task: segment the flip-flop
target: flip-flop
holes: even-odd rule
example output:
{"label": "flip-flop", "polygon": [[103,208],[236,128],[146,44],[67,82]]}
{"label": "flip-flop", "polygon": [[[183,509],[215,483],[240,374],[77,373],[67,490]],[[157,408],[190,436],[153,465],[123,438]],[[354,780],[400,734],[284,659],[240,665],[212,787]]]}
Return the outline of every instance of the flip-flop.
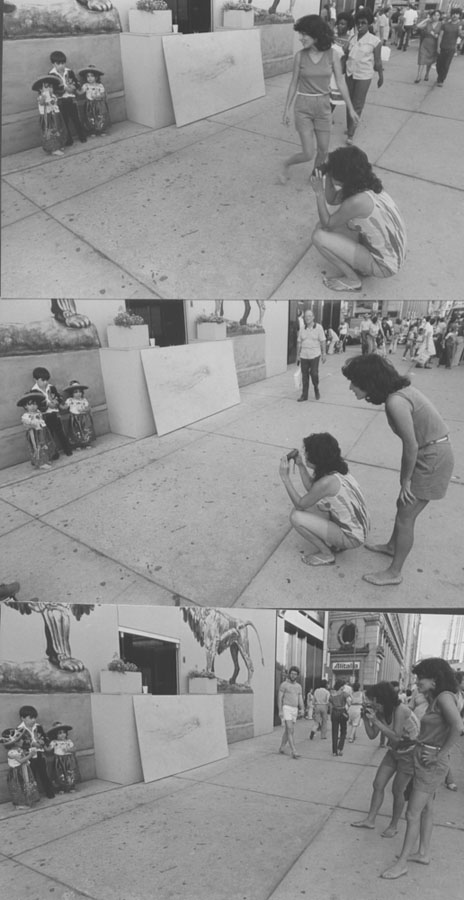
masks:
{"label": "flip-flop", "polygon": [[375,830],[375,826],[373,825],[368,825],[363,822],[354,822],[350,823],[352,827],[359,828],[361,828],[369,830]]}
{"label": "flip-flop", "polygon": [[368,574],[361,577],[367,582],[376,586],[380,586],[399,585],[402,583],[402,576],[392,577],[385,581],[378,580],[378,575],[374,574],[370,575]]}
{"label": "flip-flop", "polygon": [[446,783],[445,785],[448,790],[455,792],[457,792],[458,789],[456,784],[453,782],[449,783]]}
{"label": "flip-flop", "polygon": [[339,292],[345,291],[350,292],[358,292],[362,289],[362,284],[355,286],[349,283],[344,282],[341,278],[335,278],[323,277],[323,282],[326,287],[332,290]]}
{"label": "flip-flop", "polygon": [[301,558],[303,563],[310,566],[324,566],[331,565],[335,563],[335,557],[322,557],[315,555],[313,555],[309,557],[302,556]]}

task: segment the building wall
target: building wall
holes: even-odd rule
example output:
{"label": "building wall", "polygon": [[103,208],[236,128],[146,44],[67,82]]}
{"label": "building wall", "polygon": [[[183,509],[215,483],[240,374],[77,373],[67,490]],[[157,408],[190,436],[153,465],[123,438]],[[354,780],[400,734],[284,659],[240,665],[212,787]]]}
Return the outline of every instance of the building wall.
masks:
{"label": "building wall", "polygon": [[[331,611],[329,617],[328,641],[329,661],[327,676],[331,684],[339,677],[350,681],[359,680],[364,687],[382,680],[397,680],[401,682],[404,668],[405,635],[404,626],[405,614],[390,614],[377,612],[348,614],[344,612]],[[355,641],[351,644],[341,645],[339,635],[344,624],[354,624],[356,631]]]}

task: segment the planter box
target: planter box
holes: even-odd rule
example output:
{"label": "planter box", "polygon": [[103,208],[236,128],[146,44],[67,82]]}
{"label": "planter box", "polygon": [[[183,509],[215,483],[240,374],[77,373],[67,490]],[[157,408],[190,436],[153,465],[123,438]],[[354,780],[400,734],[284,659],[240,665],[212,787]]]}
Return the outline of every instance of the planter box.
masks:
{"label": "planter box", "polygon": [[209,322],[199,322],[197,325],[197,339],[201,341],[205,341],[226,340],[227,337],[226,322],[219,323]]}
{"label": "planter box", "polygon": [[163,34],[172,33],[172,10],[159,10],[152,12],[130,9],[129,12],[129,31],[133,33],[142,34]]}
{"label": "planter box", "polygon": [[225,28],[238,29],[249,29],[254,27],[254,15],[252,9],[250,12],[242,10],[224,10],[223,17],[223,25]]}
{"label": "planter box", "polygon": [[239,387],[262,380],[266,379],[265,346],[266,337],[265,333],[256,333],[258,334],[240,335],[234,336],[229,339],[233,341],[234,357]]}
{"label": "planter box", "polygon": [[113,349],[144,349],[149,347],[149,334],[148,325],[135,325],[130,328],[113,325],[108,325],[107,330],[108,346]]}
{"label": "planter box", "polygon": [[217,694],[217,682],[216,678],[196,677],[193,678],[189,678],[188,682],[189,688],[189,694]]}
{"label": "planter box", "polygon": [[123,673],[115,671],[106,670],[102,670],[100,674],[100,690],[102,694],[142,694],[142,672],[127,672]]}

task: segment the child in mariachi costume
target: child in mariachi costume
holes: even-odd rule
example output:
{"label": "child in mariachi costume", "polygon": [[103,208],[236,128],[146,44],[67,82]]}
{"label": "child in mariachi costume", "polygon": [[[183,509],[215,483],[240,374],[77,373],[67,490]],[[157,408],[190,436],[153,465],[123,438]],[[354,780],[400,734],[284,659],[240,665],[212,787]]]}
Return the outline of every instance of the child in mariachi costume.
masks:
{"label": "child in mariachi costume", "polygon": [[56,76],[49,74],[36,80],[32,86],[32,90],[37,92],[37,97],[43,148],[45,152],[55,156],[63,156],[66,139],[66,134],[55,91],[60,88],[60,79]]}
{"label": "child in mariachi costume", "polygon": [[43,469],[51,469],[51,459],[56,457],[56,449],[52,438],[42,414],[38,409],[42,401],[41,395],[36,392],[31,391],[18,401],[17,406],[23,408],[24,411],[21,417],[22,424],[26,429],[26,439],[31,458],[31,463],[33,467]]}
{"label": "child in mariachi costume", "polygon": [[36,380],[31,389],[32,392],[39,392],[41,403],[39,409],[49,430],[51,433],[55,442],[56,452],[53,458],[58,458],[59,454],[58,449],[61,450],[68,456],[72,456],[72,450],[66,435],[64,432],[59,412],[63,405],[63,399],[54,385],[50,384],[50,372],[46,369],[42,367],[36,367],[33,371],[33,376]]}
{"label": "child in mariachi costume", "polygon": [[89,402],[84,396],[84,392],[88,387],[74,380],[70,382],[70,386],[63,391],[66,398],[64,406],[68,409],[70,414],[68,435],[70,444],[77,449],[86,449],[90,444],[96,440],[95,431]]}
{"label": "child in mariachi costume", "polygon": [[73,135],[71,129],[71,123],[81,143],[85,143],[88,139],[79,115],[78,99],[81,93],[81,85],[72,69],[68,68],[66,64],[66,55],[61,51],[53,51],[50,56],[52,67],[49,73],[58,77],[59,85],[56,90],[59,108],[64,124],[66,132],[66,146],[73,145]]}
{"label": "child in mariachi costume", "polygon": [[7,783],[13,805],[17,809],[27,809],[32,807],[40,798],[36,782],[31,769],[30,760],[35,757],[36,752],[33,748],[26,752],[22,747],[22,734],[17,728],[8,728],[3,731],[0,740],[4,745],[7,752],[8,770]]}
{"label": "child in mariachi costume", "polygon": [[81,779],[76,757],[74,751],[74,743],[68,737],[69,733],[73,727],[56,721],[53,726],[47,733],[48,745],[54,752],[51,777],[54,788],[60,793],[66,793],[75,791],[76,785]]}
{"label": "child in mariachi costume", "polygon": [[19,732],[20,738],[19,747],[27,754],[32,754],[30,757],[30,765],[35,779],[39,781],[47,797],[51,800],[55,795],[53,786],[49,777],[45,757],[45,752],[47,748],[47,740],[45,732],[43,728],[37,721],[38,713],[35,707],[29,706],[22,706],[19,712],[21,721],[16,730]]}
{"label": "child in mariachi costume", "polygon": [[104,73],[94,66],[90,65],[78,72],[82,83],[81,90],[85,96],[84,115],[84,121],[85,127],[90,136],[103,136],[108,132],[111,124],[106,96],[106,90],[99,80]]}

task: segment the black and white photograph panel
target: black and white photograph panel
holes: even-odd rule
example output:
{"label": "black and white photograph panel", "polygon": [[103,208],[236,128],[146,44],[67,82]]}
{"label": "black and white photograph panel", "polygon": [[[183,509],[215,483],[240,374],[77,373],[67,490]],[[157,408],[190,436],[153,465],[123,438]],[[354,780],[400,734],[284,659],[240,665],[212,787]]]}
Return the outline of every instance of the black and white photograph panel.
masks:
{"label": "black and white photograph panel", "polygon": [[3,0],[2,226],[2,298],[17,299],[72,295],[78,298],[155,299],[329,299],[357,294],[364,299],[445,300],[461,292],[460,258],[462,235],[464,113],[461,94],[464,69],[463,0],[384,3],[380,0],[272,0]]}
{"label": "black and white photograph panel", "polygon": [[0,604],[0,825],[2,832],[0,892],[11,900],[147,900],[160,897],[182,900],[282,900],[319,893],[336,900],[364,897],[367,890],[379,900],[406,895],[414,900],[445,895],[451,900],[460,898],[459,870],[462,853],[464,771],[463,738],[464,616],[430,611],[279,609],[250,609],[231,612],[229,608],[59,604],[36,601],[24,605],[10,599]]}
{"label": "black and white photograph panel", "polygon": [[459,302],[266,301],[136,301],[54,299],[3,301],[0,310],[0,428],[0,548],[3,584],[21,583],[12,593],[19,601],[90,602],[215,606],[242,607],[305,607],[317,597],[318,607],[461,607],[464,586],[462,560],[464,305]]}

